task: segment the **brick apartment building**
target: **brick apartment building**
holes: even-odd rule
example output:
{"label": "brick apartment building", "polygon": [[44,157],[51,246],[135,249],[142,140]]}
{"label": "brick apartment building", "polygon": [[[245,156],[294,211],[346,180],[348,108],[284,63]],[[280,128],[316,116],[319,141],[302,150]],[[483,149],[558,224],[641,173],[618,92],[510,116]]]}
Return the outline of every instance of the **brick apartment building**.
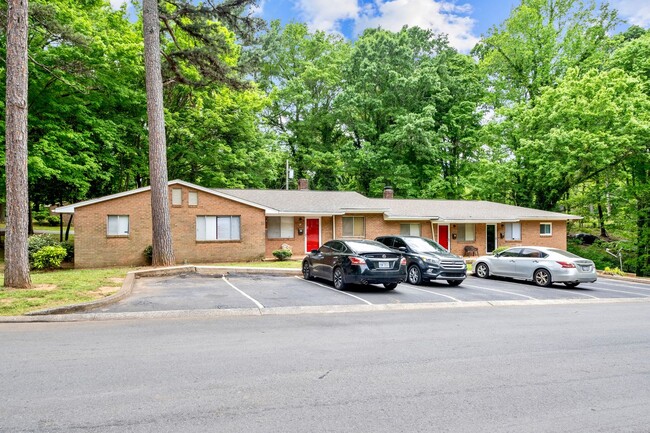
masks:
{"label": "brick apartment building", "polygon": [[[272,251],[289,244],[296,258],[334,238],[372,239],[385,234],[410,234],[433,238],[453,253],[463,255],[470,249],[476,248],[479,254],[489,253],[499,246],[533,245],[566,248],[566,222],[581,217],[483,201],[395,199],[391,190],[387,188],[382,199],[372,199],[355,192],[311,191],[303,179],[298,190],[255,190],[211,189],[179,180],[169,181],[169,191],[173,245],[177,263],[212,263],[234,261],[252,261],[272,257]],[[145,264],[144,250],[151,242],[151,221],[150,188],[146,187],[56,208],[55,213],[74,214],[75,242],[75,267],[84,268]]]}

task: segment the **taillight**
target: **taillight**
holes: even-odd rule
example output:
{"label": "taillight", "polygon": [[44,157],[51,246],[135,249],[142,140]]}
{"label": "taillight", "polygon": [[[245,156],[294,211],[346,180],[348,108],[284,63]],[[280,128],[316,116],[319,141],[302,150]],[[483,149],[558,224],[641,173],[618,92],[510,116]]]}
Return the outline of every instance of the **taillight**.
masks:
{"label": "taillight", "polygon": [[559,261],[556,262],[561,265],[562,268],[574,268],[576,267],[575,264],[567,262]]}
{"label": "taillight", "polygon": [[365,259],[358,257],[351,256],[349,257],[351,264],[355,265],[359,265],[366,264],[366,263]]}
{"label": "taillight", "polygon": [[402,257],[400,261],[400,265],[403,266],[405,266],[407,262],[406,259],[407,258]]}

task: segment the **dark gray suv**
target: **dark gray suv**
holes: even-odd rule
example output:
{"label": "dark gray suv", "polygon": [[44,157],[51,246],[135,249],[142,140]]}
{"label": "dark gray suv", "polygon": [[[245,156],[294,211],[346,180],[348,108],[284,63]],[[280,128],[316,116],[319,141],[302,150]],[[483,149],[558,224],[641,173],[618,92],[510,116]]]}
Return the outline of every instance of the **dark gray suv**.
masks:
{"label": "dark gray suv", "polygon": [[415,285],[420,284],[424,281],[439,280],[446,280],[450,286],[459,286],[466,277],[467,266],[462,258],[452,254],[439,244],[431,239],[414,236],[380,236],[375,239],[392,249],[401,252],[407,260],[407,281]]}

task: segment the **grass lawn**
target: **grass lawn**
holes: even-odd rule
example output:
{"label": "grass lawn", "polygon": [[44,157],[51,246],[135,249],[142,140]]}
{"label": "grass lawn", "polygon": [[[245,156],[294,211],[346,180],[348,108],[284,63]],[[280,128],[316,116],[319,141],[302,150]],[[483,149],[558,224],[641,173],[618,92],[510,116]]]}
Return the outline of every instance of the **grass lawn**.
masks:
{"label": "grass lawn", "polygon": [[[6,316],[21,315],[29,312],[53,307],[73,304],[90,301],[108,296],[116,292],[121,286],[127,272],[139,269],[137,268],[109,268],[105,269],[79,269],[59,270],[46,272],[32,271],[31,276],[33,289],[12,289],[0,288],[0,316]],[[211,265],[218,266],[260,267],[271,268],[291,268],[300,269],[301,261],[266,261],[261,262],[217,263]],[[0,260],[0,278],[4,281],[3,269],[5,264]]]}

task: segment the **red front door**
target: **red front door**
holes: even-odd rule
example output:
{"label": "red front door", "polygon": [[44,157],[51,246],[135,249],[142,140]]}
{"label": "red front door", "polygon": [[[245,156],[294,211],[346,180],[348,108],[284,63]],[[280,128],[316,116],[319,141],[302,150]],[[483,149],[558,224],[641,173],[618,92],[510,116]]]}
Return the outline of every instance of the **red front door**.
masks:
{"label": "red front door", "polygon": [[320,219],[306,219],[306,252],[309,252],[320,247]]}
{"label": "red front door", "polygon": [[449,226],[447,225],[439,225],[438,228],[438,243],[446,249],[449,250]]}

